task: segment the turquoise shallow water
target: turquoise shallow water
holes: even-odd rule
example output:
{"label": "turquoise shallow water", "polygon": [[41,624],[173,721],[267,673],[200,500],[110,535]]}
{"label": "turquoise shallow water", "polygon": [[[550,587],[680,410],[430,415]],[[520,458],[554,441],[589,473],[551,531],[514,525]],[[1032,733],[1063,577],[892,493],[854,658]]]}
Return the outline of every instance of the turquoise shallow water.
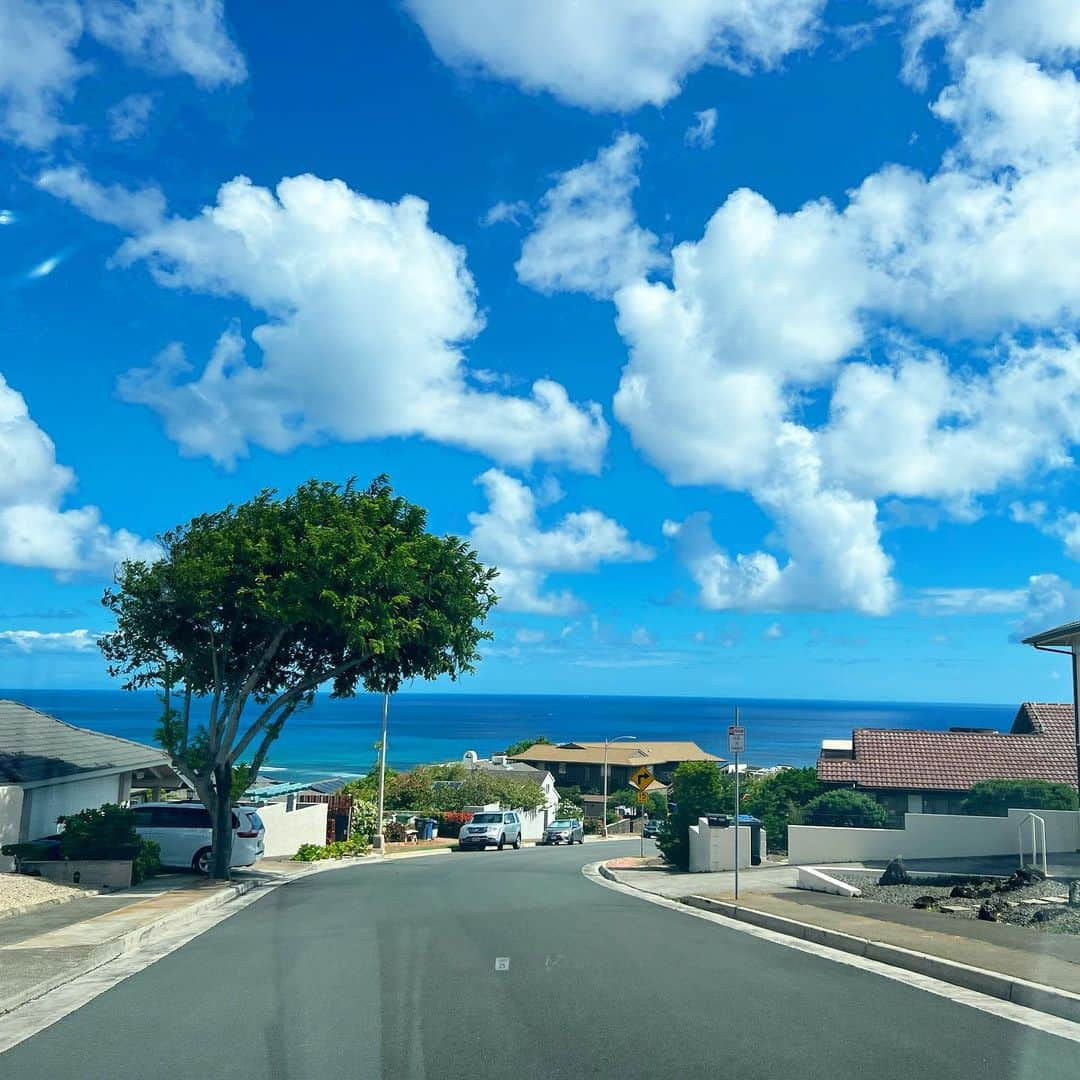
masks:
{"label": "turquoise shallow water", "polygon": [[[737,703],[748,736],[745,760],[755,764],[813,764],[822,738],[848,738],[853,727],[909,727],[937,730],[958,726],[1008,729],[1017,705],[969,705],[777,700],[592,696],[489,695],[458,693],[400,694],[391,700],[387,761],[399,770],[417,763],[458,759],[470,748],[485,756],[513,741],[541,734],[558,741],[633,735],[640,739],[688,739],[721,756],[726,756],[726,730]],[[381,697],[365,695],[351,700],[318,699],[312,708],[290,718],[263,771],[272,776],[297,780],[366,772],[374,761],[381,714]],[[73,724],[144,742],[152,742],[158,707],[154,694],[103,690],[10,690],[0,690],[0,697],[21,701]]]}

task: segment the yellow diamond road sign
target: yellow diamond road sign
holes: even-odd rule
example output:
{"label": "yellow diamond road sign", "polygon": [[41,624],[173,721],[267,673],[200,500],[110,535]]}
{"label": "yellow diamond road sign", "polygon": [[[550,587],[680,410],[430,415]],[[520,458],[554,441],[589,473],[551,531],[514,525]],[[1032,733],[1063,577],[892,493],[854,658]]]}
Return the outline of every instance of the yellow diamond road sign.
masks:
{"label": "yellow diamond road sign", "polygon": [[652,783],[654,779],[653,774],[644,766],[640,766],[630,777],[630,782],[636,787],[642,791]]}

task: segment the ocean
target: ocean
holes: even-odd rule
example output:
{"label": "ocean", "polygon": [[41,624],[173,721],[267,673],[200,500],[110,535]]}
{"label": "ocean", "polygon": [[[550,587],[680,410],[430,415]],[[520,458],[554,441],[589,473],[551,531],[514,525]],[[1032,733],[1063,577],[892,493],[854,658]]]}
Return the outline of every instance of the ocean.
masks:
{"label": "ocean", "polygon": [[[483,756],[503,750],[509,743],[542,734],[554,741],[593,740],[629,735],[641,740],[686,739],[726,758],[726,730],[738,705],[747,743],[743,760],[758,767],[777,764],[812,765],[823,738],[849,738],[853,727],[944,729],[954,726],[1008,729],[1017,705],[904,703],[701,698],[469,694],[469,693],[401,693],[391,698],[388,733],[388,763],[399,771],[420,763],[458,760],[470,748]],[[381,696],[365,695],[341,701],[320,696],[310,709],[290,717],[262,772],[275,779],[302,780],[367,774],[375,760],[381,720]],[[22,702],[77,726],[152,744],[159,707],[154,694],[111,690],[0,690],[0,697]]]}

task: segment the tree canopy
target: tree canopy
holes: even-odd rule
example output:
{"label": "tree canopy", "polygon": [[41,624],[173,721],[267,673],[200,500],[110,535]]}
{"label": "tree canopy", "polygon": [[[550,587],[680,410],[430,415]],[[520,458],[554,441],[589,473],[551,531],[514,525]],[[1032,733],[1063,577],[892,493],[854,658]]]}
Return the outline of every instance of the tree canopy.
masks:
{"label": "tree canopy", "polygon": [[[365,488],[311,480],[283,499],[267,489],[250,501],[197,517],[161,536],[162,556],[157,562],[125,561],[103,602],[116,618],[116,629],[99,640],[111,674],[122,678],[125,690],[154,686],[162,690],[166,705],[158,735],[178,771],[192,782],[215,820],[214,876],[228,876],[230,770],[247,754],[253,779],[286,720],[296,709],[312,703],[317,688],[328,683],[333,697],[351,696],[359,689],[392,692],[409,679],[455,678],[474,669],[480,642],[491,635],[481,627],[496,598],[491,584],[496,572],[482,565],[464,540],[428,533],[425,510],[394,494],[385,476]],[[192,699],[206,699],[210,711],[205,724],[192,722]]]}
{"label": "tree canopy", "polygon": [[801,815],[806,824],[845,827],[868,828],[882,828],[887,826],[890,816],[888,810],[868,794],[850,789],[834,789],[821,794],[808,803]]}
{"label": "tree canopy", "polygon": [[1007,816],[1009,808],[1075,810],[1078,804],[1076,791],[1068,784],[1035,779],[991,779],[974,784],[962,803],[965,814],[993,816]]}
{"label": "tree canopy", "polygon": [[674,803],[674,808],[667,818],[658,838],[658,846],[666,859],[680,869],[687,869],[689,862],[689,825],[696,825],[699,818],[711,813],[732,813],[734,809],[734,780],[722,773],[715,762],[709,761],[682,762],[674,772],[669,807]]}
{"label": "tree canopy", "polygon": [[751,814],[761,820],[766,831],[769,850],[787,851],[787,826],[797,822],[800,809],[825,790],[825,786],[819,781],[814,767],[781,770],[766,777],[749,778],[745,795],[742,799],[742,812]]}
{"label": "tree canopy", "polygon": [[555,745],[545,735],[539,735],[531,739],[525,739],[512,743],[506,748],[505,753],[508,756],[513,756],[524,752],[534,745],[538,744],[547,745]]}

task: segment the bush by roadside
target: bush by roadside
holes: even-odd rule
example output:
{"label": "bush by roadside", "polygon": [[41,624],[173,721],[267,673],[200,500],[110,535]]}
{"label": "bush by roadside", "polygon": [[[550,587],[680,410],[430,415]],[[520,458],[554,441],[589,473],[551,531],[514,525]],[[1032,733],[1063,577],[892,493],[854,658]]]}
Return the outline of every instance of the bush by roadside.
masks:
{"label": "bush by roadside", "polygon": [[370,847],[364,839],[354,838],[343,841],[337,841],[327,845],[303,844],[292,857],[292,861],[312,862],[327,859],[337,859],[347,857],[356,857],[366,855]]}

